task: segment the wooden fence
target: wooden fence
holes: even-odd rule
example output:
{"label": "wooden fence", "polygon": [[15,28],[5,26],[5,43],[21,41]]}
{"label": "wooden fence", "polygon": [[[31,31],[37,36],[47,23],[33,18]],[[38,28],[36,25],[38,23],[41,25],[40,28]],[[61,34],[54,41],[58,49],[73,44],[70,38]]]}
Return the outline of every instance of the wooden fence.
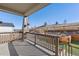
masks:
{"label": "wooden fence", "polygon": [[23,38],[22,37],[22,33],[16,32],[3,32],[5,33],[0,33],[0,43],[10,42],[15,40]]}

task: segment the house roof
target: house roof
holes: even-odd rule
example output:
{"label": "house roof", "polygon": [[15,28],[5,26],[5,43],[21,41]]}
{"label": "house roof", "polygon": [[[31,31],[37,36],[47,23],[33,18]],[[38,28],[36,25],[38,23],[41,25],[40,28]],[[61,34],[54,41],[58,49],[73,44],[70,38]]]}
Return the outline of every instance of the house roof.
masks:
{"label": "house roof", "polygon": [[63,26],[79,26],[79,23],[69,23],[65,24],[55,24],[45,26],[47,27],[53,27],[54,25],[54,27],[58,26],[56,27]]}
{"label": "house roof", "polygon": [[10,23],[0,23],[0,26],[12,27],[14,27],[14,24]]}
{"label": "house roof", "polygon": [[54,31],[52,30],[56,31],[54,30],[58,31],[62,31],[67,30],[68,31],[75,30],[79,30],[79,23],[69,23],[65,24],[57,24],[56,26],[56,24],[44,26],[40,26],[30,30],[39,29],[44,29],[45,30],[46,29],[50,31]]}

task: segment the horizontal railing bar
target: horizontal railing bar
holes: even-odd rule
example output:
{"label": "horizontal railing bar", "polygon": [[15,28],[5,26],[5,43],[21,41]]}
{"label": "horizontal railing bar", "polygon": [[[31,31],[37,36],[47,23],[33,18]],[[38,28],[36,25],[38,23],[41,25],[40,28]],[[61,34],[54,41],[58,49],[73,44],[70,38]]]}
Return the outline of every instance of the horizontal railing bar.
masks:
{"label": "horizontal railing bar", "polygon": [[72,44],[68,45],[71,46],[73,48],[79,49],[79,47],[76,46]]}
{"label": "horizontal railing bar", "polygon": [[30,33],[28,34],[33,34],[42,36],[53,37],[60,37],[62,35],[53,35],[45,34],[33,33],[27,32],[24,34]]}

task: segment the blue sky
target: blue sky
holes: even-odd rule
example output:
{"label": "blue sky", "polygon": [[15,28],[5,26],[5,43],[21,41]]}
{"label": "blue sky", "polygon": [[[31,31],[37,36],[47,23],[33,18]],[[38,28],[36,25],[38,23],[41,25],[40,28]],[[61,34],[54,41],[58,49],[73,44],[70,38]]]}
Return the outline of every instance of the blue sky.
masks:
{"label": "blue sky", "polygon": [[79,4],[66,4],[68,3],[64,4],[58,4],[54,3],[52,4],[51,4],[48,6],[33,14],[29,17],[31,26],[37,26],[41,25],[45,22],[47,22],[49,24],[55,24],[56,20],[57,21],[61,24],[65,21],[63,20],[67,20],[68,23],[79,22]]}
{"label": "blue sky", "polygon": [[[67,20],[68,23],[79,22],[79,4],[75,3],[76,4],[71,3],[73,4],[66,4],[68,3],[64,4],[61,4],[57,3],[59,4],[54,3],[52,4],[51,4],[48,6],[44,8],[39,11],[36,12],[30,16],[29,17],[29,22],[31,27],[43,25],[45,21],[46,22],[49,24],[55,24],[56,20],[57,21],[61,24],[65,21],[63,20]],[[0,21],[13,23],[15,26],[15,28],[22,28],[22,23],[23,17],[21,16],[14,15],[3,12],[0,12]]]}
{"label": "blue sky", "polygon": [[18,16],[13,14],[2,12],[0,10],[0,21],[11,23],[13,23],[15,27],[15,29],[21,29],[22,27],[22,23],[23,17],[22,16]]}

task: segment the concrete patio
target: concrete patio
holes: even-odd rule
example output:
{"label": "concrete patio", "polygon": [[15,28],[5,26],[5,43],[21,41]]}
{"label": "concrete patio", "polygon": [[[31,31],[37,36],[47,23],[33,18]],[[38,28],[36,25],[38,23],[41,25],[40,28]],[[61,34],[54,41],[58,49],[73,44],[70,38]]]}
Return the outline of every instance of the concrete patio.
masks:
{"label": "concrete patio", "polygon": [[8,47],[8,43],[3,43],[5,44],[0,44],[0,56],[10,56]]}

